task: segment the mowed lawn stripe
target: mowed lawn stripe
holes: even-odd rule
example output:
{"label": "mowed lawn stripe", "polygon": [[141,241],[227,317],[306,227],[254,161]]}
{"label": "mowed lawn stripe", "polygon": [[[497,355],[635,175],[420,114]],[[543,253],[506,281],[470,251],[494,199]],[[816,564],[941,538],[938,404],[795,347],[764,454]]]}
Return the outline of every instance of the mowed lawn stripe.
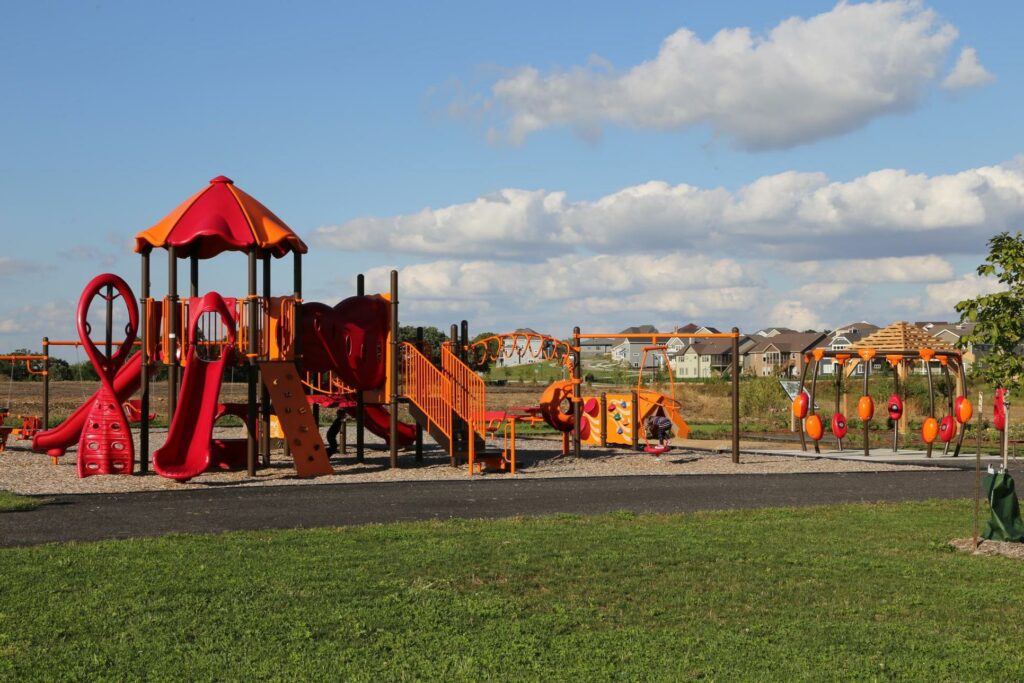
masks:
{"label": "mowed lawn stripe", "polygon": [[660,515],[557,516],[493,521],[425,522],[307,530],[252,532],[44,546],[0,550],[0,674],[9,679],[162,679],[343,678],[353,680],[544,680],[578,678],[609,680],[908,678],[935,680],[995,679],[1024,669],[1024,658],[1015,646],[1024,634],[1024,612],[1014,595],[1021,567],[1015,560],[954,554],[944,544],[950,537],[968,535],[972,509],[966,500]]}

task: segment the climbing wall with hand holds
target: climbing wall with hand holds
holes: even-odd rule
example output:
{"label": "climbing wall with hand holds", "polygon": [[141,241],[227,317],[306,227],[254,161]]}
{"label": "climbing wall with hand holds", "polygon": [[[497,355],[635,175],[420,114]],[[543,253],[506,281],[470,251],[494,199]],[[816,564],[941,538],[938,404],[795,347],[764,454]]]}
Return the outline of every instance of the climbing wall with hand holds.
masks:
{"label": "climbing wall with hand holds", "polygon": [[294,363],[283,361],[266,361],[259,363],[261,375],[270,395],[271,400],[293,457],[296,473],[301,477],[311,477],[334,474],[317,424],[301,384],[300,375]]}

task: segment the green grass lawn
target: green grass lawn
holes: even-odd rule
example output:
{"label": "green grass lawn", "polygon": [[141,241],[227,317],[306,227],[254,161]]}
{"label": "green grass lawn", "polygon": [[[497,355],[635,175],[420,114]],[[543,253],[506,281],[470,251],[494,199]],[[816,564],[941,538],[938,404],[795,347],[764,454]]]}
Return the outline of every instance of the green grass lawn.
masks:
{"label": "green grass lawn", "polygon": [[0,513],[5,512],[32,510],[46,501],[37,498],[28,497],[15,494],[5,491],[0,491]]}
{"label": "green grass lawn", "polygon": [[1022,564],[1005,558],[956,555],[944,546],[951,537],[969,535],[972,507],[966,501],[650,516],[615,514],[590,518],[563,516],[519,520],[397,524],[320,530],[238,533],[0,550],[0,677],[5,679],[152,680],[640,680],[1012,680],[1023,670],[1024,605],[1016,598]]}

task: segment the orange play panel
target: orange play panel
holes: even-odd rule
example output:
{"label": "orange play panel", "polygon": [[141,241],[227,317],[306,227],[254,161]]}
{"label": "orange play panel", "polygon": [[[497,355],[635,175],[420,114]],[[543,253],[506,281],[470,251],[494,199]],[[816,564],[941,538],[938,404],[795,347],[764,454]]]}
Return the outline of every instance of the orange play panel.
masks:
{"label": "orange play panel", "polygon": [[294,363],[279,361],[259,362],[260,371],[293,457],[295,469],[299,477],[314,477],[334,473],[324,444],[301,383],[301,376]]}

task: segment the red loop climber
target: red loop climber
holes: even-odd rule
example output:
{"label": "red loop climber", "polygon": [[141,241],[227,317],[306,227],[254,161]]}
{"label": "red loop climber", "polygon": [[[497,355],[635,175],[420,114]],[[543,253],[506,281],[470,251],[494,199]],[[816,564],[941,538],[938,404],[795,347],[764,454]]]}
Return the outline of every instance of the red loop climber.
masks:
{"label": "red loop climber", "polygon": [[[80,339],[100,379],[102,385],[90,408],[79,440],[77,466],[79,477],[101,474],[130,474],[133,468],[134,446],[130,429],[122,404],[115,391],[114,379],[132,351],[138,328],[138,307],[131,289],[123,279],[113,274],[101,274],[92,280],[83,291],[77,310],[77,326]],[[90,336],[92,328],[88,320],[89,307],[96,298],[106,301],[108,313],[115,299],[121,298],[128,310],[129,321],[126,325],[124,342],[108,355],[100,351]],[[109,317],[106,321],[108,333],[113,323]]]}

